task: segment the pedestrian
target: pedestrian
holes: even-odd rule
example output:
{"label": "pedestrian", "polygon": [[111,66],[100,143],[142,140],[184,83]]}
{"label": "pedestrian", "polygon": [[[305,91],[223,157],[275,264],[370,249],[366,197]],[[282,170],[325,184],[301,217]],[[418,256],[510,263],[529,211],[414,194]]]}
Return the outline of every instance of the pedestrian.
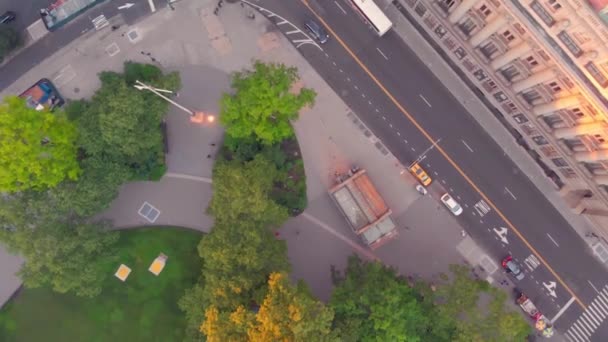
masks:
{"label": "pedestrian", "polygon": [[207,158],[210,159],[211,157],[210,153],[209,155],[208,153]]}

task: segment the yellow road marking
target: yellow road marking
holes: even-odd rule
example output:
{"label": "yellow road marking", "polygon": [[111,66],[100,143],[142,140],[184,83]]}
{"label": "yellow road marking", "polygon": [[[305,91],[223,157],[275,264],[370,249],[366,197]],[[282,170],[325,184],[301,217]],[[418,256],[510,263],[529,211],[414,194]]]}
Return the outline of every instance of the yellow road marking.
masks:
{"label": "yellow road marking", "polygon": [[[524,237],[521,233],[506,217],[497,207],[464,172],[438,144],[436,148],[441,154],[458,172],[467,182],[496,212],[499,216],[521,240],[539,259],[557,280],[570,294],[585,311],[586,306],[546,261],[542,256]],[[429,142],[434,143],[435,139],[415,120],[386,88],[357,56],[352,51],[349,47],[318,13],[308,4],[307,0],[300,0],[328,30],[339,43],[391,101],[424,136]]]}

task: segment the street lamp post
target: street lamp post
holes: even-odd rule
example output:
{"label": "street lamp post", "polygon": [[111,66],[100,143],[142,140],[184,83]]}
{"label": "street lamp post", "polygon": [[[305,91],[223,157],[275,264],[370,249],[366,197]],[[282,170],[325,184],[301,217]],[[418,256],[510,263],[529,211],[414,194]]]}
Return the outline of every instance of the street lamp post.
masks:
{"label": "street lamp post", "polygon": [[430,151],[435,148],[435,147],[441,140],[441,138],[440,138],[435,141],[434,141],[432,145],[430,146],[418,156],[414,162],[412,162],[408,168],[408,169],[412,167],[414,164],[418,163],[426,158],[426,154]]}
{"label": "street lamp post", "polygon": [[152,87],[138,80],[136,80],[135,88],[139,90],[148,90],[158,96],[162,98],[171,104],[184,111],[190,115],[190,121],[196,123],[201,123],[206,122],[210,123],[214,122],[215,118],[213,115],[206,115],[204,112],[191,110],[180,104],[176,102],[161,93],[175,94],[175,92],[169,90]]}

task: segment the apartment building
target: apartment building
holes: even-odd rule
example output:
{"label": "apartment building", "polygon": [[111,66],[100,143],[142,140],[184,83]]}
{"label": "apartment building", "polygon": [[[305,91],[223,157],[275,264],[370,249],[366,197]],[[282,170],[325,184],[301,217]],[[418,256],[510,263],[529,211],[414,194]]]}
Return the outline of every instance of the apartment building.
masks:
{"label": "apartment building", "polygon": [[587,215],[608,240],[608,0],[402,0],[403,7],[460,69],[517,132],[520,143],[526,147],[569,206],[578,214]]}

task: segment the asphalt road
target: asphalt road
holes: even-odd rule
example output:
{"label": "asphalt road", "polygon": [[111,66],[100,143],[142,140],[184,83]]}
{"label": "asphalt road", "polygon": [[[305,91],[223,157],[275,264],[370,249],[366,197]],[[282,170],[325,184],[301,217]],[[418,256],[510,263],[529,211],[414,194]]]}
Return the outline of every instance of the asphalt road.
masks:
{"label": "asphalt road", "polygon": [[[435,139],[441,139],[438,144],[457,165],[473,182],[474,186],[468,183],[453,165],[434,148],[421,163],[435,180],[430,190],[437,198],[444,192],[450,192],[466,209],[458,219],[472,237],[485,247],[498,263],[510,253],[526,272],[526,278],[521,281],[514,280],[516,286],[528,294],[546,316],[553,318],[573,298],[550,271],[549,266],[586,306],[597,298],[596,288],[601,290],[607,283],[606,271],[590,253],[588,247],[573,230],[566,221],[451,94],[394,31],[379,39],[352,10],[346,1],[318,1],[310,0],[310,4],[396,101]],[[323,52],[311,46],[299,49],[311,64],[400,160],[402,164],[408,165],[430,146],[431,142],[424,136],[355,60],[334,38],[323,46]],[[315,16],[299,1],[262,0],[259,4],[277,13],[301,27],[304,19]],[[583,309],[575,300],[556,322],[556,328],[565,331],[580,315]],[[482,199],[475,186],[486,195],[522,235],[523,239],[518,238],[496,211],[483,203],[479,204]],[[607,324],[600,325],[592,336],[599,340],[608,338]],[[507,228],[508,244],[501,243],[494,229]],[[551,285],[555,283],[555,299],[543,284]],[[531,254],[540,255],[540,260]]]}
{"label": "asphalt road", "polygon": [[40,19],[39,10],[47,7],[54,1],[50,0],[0,0],[0,14],[1,14],[9,10],[15,12],[17,17],[15,21],[10,24],[14,29],[19,31],[24,30],[32,23],[39,19]]}
{"label": "asphalt road", "polygon": [[[147,15],[152,14],[147,0],[113,0],[99,4],[83,13],[64,26],[50,33],[34,44],[22,51],[14,58],[0,68],[0,90],[4,89],[14,82],[27,70],[40,63],[63,47],[81,36],[90,30],[94,30],[92,19],[102,15],[109,19],[120,14],[126,24],[131,25]],[[24,29],[40,18],[38,13],[40,8],[54,1],[47,1],[37,0],[31,3],[24,0],[3,0],[0,9],[7,8],[17,12],[18,18],[15,24],[18,29]],[[167,4],[165,0],[154,0],[157,11]],[[118,7],[126,3],[131,3],[135,5],[127,9],[119,10]]]}

